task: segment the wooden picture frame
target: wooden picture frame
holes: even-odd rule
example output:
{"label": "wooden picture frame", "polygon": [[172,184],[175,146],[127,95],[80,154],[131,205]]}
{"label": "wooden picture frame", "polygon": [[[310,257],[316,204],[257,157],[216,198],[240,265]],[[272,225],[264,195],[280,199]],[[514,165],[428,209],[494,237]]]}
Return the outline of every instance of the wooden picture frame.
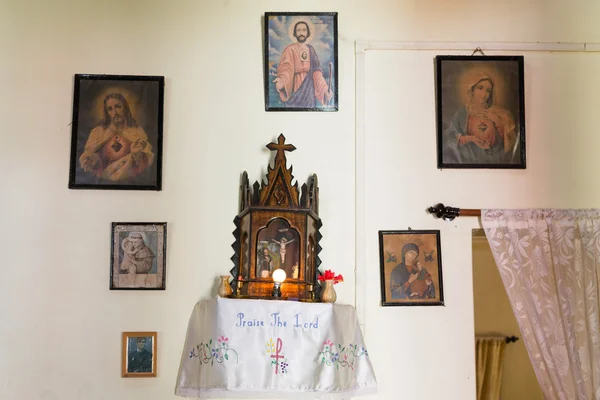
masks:
{"label": "wooden picture frame", "polygon": [[[338,48],[337,39],[338,33],[336,12],[266,12],[264,18],[264,75],[266,111],[338,111]],[[299,74],[312,70],[302,79]]]}
{"label": "wooden picture frame", "polygon": [[501,169],[526,169],[524,75],[524,56],[436,56],[437,143],[438,168],[478,168]]}
{"label": "wooden picture frame", "polygon": [[412,306],[421,305],[425,306],[444,305],[440,230],[407,230],[405,231],[379,231],[380,263],[381,292],[382,306]]}
{"label": "wooden picture frame", "polygon": [[164,95],[164,76],[101,75],[76,74],[74,84],[73,114],[69,182],[69,189],[155,190],[162,190],[163,107]]}
{"label": "wooden picture frame", "polygon": [[167,222],[113,222],[111,236],[110,290],[166,290],[166,262]]}
{"label": "wooden picture frame", "polygon": [[122,332],[122,371],[121,376],[129,378],[134,377],[157,377],[157,332]]}

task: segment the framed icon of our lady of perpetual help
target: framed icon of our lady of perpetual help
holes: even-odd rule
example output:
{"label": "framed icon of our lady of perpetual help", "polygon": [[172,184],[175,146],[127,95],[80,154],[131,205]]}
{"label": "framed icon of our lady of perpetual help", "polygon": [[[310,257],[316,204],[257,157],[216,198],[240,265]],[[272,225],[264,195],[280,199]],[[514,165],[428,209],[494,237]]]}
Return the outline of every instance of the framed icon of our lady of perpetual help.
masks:
{"label": "framed icon of our lady of perpetual help", "polygon": [[440,230],[409,230],[405,231],[379,231],[380,257],[381,293],[383,306],[444,305],[441,257]]}

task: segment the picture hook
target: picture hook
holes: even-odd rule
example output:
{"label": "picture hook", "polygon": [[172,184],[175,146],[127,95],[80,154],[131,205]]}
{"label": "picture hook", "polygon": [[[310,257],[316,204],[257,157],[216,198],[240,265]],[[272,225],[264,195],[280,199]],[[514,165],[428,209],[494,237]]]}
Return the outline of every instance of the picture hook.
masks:
{"label": "picture hook", "polygon": [[481,48],[479,47],[478,47],[473,51],[474,52],[470,55],[473,56],[477,53],[479,53],[484,56],[485,56],[485,54]]}

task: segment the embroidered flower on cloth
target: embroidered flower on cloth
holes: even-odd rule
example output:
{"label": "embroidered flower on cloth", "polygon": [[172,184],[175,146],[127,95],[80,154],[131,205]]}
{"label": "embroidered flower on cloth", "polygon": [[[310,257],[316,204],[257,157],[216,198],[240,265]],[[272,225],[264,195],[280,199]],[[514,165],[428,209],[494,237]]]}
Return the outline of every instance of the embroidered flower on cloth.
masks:
{"label": "embroidered flower on cloth", "polygon": [[343,282],[343,276],[340,274],[336,276],[334,272],[330,270],[326,270],[324,274],[319,276],[317,280],[322,281],[333,280],[335,285],[336,284],[340,282]]}
{"label": "embroidered flower on cloth", "polygon": [[222,343],[223,346],[225,346],[226,342],[228,342],[229,339],[227,337],[221,336],[222,337],[218,339],[218,342]]}
{"label": "embroidered flower on cloth", "polygon": [[189,354],[189,359],[198,358],[201,364],[209,364],[213,367],[214,362],[221,363],[232,360],[235,355],[235,362],[238,363],[238,355],[236,350],[229,347],[228,338],[222,335],[213,346],[213,339],[211,339],[207,342],[203,342],[199,344],[194,348],[192,348]]}
{"label": "embroidered flower on cloth", "polygon": [[343,346],[340,344],[335,345],[335,343],[330,340],[326,340],[322,351],[317,353],[314,362],[317,364],[323,364],[327,366],[331,366],[337,369],[342,368],[348,368],[354,371],[354,365],[357,359],[361,357],[368,357],[368,354],[363,345],[359,348],[357,344],[350,344]]}

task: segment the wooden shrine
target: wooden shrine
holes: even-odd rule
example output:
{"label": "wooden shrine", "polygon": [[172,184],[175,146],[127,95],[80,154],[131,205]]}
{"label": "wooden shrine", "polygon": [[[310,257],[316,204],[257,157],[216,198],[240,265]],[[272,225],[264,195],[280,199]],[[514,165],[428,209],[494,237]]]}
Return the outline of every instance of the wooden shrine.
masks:
{"label": "wooden shrine", "polygon": [[235,297],[271,298],[273,283],[272,272],[280,268],[286,272],[287,277],[281,286],[282,298],[295,298],[307,301],[318,301],[319,287],[317,283],[321,234],[319,232],[322,223],[318,215],[318,178],[314,173],[302,187],[300,196],[297,181],[292,186],[292,167],[287,168],[286,151],[290,152],[296,149],[292,144],[285,144],[285,136],[280,134],[277,143],[270,143],[265,147],[276,152],[273,168],[269,164],[266,181],[256,182],[250,188],[247,171],[241,175],[239,198],[239,213],[234,220],[236,228],[234,232],[235,242],[232,246],[235,252],[231,259],[235,263],[231,272],[234,278],[232,285]]}

